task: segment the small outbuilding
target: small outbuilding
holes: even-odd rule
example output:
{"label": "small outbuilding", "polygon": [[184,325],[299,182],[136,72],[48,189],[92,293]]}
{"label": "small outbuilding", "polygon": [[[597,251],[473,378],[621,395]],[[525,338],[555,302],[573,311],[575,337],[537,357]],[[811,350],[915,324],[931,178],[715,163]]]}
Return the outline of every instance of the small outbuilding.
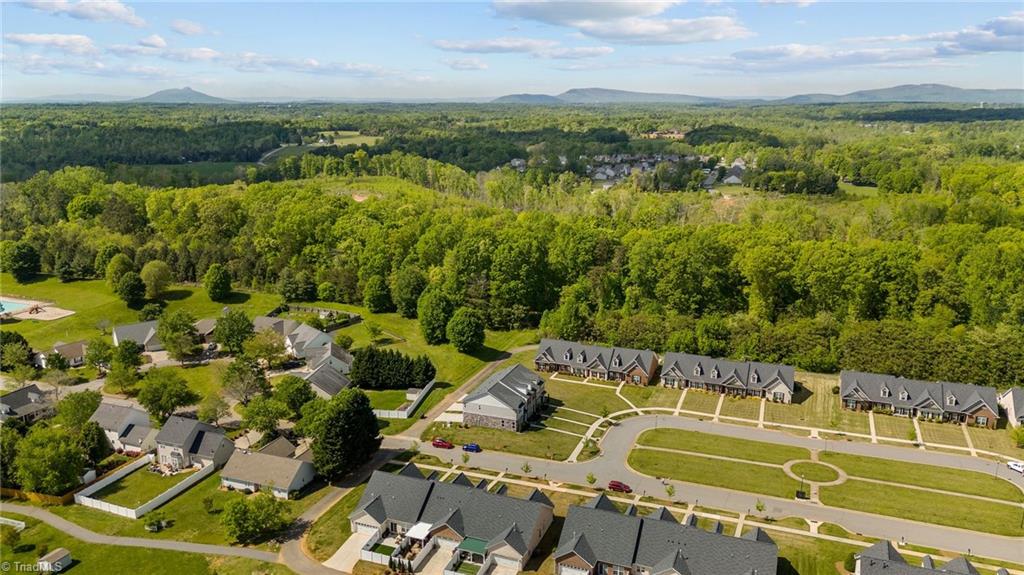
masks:
{"label": "small outbuilding", "polygon": [[68,549],[61,547],[50,552],[39,559],[36,566],[38,571],[47,572],[60,572],[71,566],[72,560],[72,556]]}

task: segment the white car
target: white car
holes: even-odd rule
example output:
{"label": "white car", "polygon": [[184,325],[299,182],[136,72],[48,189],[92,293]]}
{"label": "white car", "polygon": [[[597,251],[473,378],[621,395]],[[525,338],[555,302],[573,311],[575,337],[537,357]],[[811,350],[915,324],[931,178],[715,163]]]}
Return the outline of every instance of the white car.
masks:
{"label": "white car", "polygon": [[1024,462],[1012,460],[1007,463],[1007,465],[1010,469],[1019,473],[1024,474]]}

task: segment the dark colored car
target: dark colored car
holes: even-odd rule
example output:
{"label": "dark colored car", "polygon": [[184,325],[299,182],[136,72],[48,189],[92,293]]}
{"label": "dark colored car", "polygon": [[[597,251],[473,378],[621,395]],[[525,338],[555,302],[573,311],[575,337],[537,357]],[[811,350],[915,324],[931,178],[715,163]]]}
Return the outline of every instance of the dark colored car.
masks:
{"label": "dark colored car", "polygon": [[450,442],[441,438],[434,438],[431,444],[433,447],[445,449],[451,449],[455,446]]}
{"label": "dark colored car", "polygon": [[632,493],[632,488],[629,486],[621,482],[613,480],[609,482],[608,487],[609,490],[618,492],[627,493],[627,494]]}
{"label": "dark colored car", "polygon": [[482,448],[478,444],[474,443],[469,443],[462,446],[463,451],[469,452],[476,453],[482,452]]}

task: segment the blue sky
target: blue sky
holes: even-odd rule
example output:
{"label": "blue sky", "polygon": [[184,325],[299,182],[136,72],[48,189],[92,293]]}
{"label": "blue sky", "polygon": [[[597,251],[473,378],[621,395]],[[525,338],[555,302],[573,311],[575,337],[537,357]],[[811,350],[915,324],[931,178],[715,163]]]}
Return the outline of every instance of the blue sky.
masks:
{"label": "blue sky", "polygon": [[782,96],[810,92],[840,93],[907,83],[942,83],[971,88],[1024,88],[1024,5],[1020,2],[836,2],[807,0],[582,2],[573,0],[503,0],[449,3],[425,2],[126,2],[103,0],[34,0],[3,3],[2,97],[27,98],[60,94],[91,93],[135,96],[166,88],[187,86],[223,97],[288,97],[425,98],[488,97],[517,92],[556,93],[575,87],[598,87],[728,97]]}

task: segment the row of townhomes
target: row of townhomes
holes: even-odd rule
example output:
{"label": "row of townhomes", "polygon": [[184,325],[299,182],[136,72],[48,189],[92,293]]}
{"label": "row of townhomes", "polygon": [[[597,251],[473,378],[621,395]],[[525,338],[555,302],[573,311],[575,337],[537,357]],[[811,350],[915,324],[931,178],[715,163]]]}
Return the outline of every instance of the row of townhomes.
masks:
{"label": "row of townhomes", "polygon": [[[925,555],[922,559],[920,566],[911,565],[905,559],[893,546],[889,541],[883,540],[874,544],[855,556],[855,575],[978,575],[979,571],[965,557],[961,556],[953,559],[941,566],[937,566],[931,556]],[[996,570],[996,575],[1008,575],[1008,571],[1004,567]]]}
{"label": "row of townhomes", "polygon": [[603,493],[582,506],[570,506],[555,553],[555,575],[688,575],[692,574],[773,575],[777,572],[778,548],[769,536],[758,527],[739,538],[722,534],[719,525],[712,531],[705,531],[695,526],[695,517],[690,515],[686,524],[680,524],[664,507],[645,517],[638,516],[632,506],[623,513]]}
{"label": "row of townhomes", "polygon": [[[750,362],[739,362],[689,354],[671,352],[666,354],[661,369],[661,381],[666,387],[700,389],[733,395],[763,397],[773,401],[790,403],[795,392],[794,369],[790,366]],[[645,386],[654,379],[659,369],[659,358],[653,351],[606,347],[552,339],[542,339],[534,362],[538,371],[566,373],[582,377],[591,377],[611,381],[622,381]]]}
{"label": "row of townhomes", "polygon": [[930,420],[963,423],[991,428],[996,426],[999,414],[997,391],[991,387],[949,382],[926,382],[888,375],[850,371],[843,371],[840,375],[840,393],[843,406],[848,409],[857,410],[883,409],[895,415]]}
{"label": "row of townhomes", "polygon": [[363,550],[393,549],[390,554],[364,553],[362,558],[386,565],[398,565],[416,572],[427,562],[439,558],[445,562],[444,571],[459,571],[473,566],[482,575],[497,567],[519,571],[523,569],[553,520],[553,505],[540,491],[534,490],[526,500],[505,495],[503,490],[488,493],[486,479],[475,485],[461,473],[453,482],[442,482],[431,476],[426,478],[414,464],[407,464],[398,474],[375,471],[354,511],[349,516],[352,533],[366,540]]}

